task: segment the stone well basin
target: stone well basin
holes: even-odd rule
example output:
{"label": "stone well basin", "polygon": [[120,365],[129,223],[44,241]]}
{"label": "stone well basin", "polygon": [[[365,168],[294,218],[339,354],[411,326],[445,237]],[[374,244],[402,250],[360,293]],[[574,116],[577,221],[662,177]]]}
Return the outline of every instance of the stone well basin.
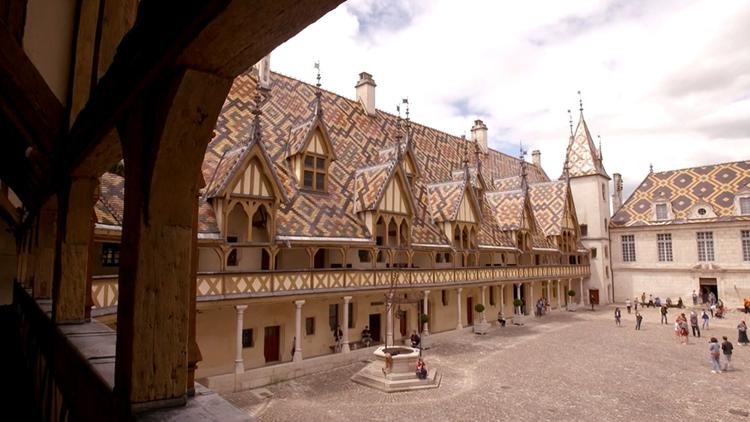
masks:
{"label": "stone well basin", "polygon": [[417,362],[420,356],[419,349],[405,346],[391,346],[387,348],[384,346],[379,346],[374,352],[378,365],[384,369],[385,365],[386,353],[390,353],[393,360],[392,372],[386,376],[389,378],[400,378],[404,376],[414,377]]}

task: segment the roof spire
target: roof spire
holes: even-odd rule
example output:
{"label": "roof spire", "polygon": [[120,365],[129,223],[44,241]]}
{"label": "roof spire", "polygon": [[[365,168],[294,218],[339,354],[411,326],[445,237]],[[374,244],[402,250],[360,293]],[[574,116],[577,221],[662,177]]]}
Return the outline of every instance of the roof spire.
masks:
{"label": "roof spire", "polygon": [[316,113],[318,116],[322,116],[322,100],[321,83],[320,62],[316,61],[314,64],[314,68],[317,70],[317,74],[316,78],[317,80],[315,97],[316,95]]}
{"label": "roof spire", "polygon": [[578,93],[579,99],[579,110],[582,114],[583,110],[583,105],[581,92],[580,90],[576,93]]}
{"label": "roof spire", "polygon": [[600,161],[603,159],[602,148],[601,140],[601,136],[599,135],[597,135],[598,141],[598,157]]}
{"label": "roof spire", "polygon": [[252,142],[260,142],[261,136],[260,117],[262,113],[260,109],[262,98],[259,89],[256,89],[254,96],[254,104],[253,108],[251,112],[254,116],[253,121],[253,130],[251,138]]}
{"label": "roof spire", "polygon": [[649,165],[649,174],[653,174],[653,165],[651,162]]}
{"label": "roof spire", "polygon": [[527,169],[525,157],[527,152],[523,147],[522,140],[519,143],[519,148],[520,152],[519,157],[520,162],[521,178],[521,188],[525,193],[528,189],[527,176]]}
{"label": "roof spire", "polygon": [[573,135],[573,121],[572,114],[570,109],[567,110],[569,117],[569,124],[571,138]]}

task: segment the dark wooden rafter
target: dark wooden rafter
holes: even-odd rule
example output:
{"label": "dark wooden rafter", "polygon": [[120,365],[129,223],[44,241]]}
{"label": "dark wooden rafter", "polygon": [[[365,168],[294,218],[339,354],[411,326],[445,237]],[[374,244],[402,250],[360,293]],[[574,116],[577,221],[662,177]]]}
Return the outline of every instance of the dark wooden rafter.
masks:
{"label": "dark wooden rafter", "polygon": [[20,46],[23,36],[27,5],[27,0],[0,0],[0,22],[5,26],[15,39]]}

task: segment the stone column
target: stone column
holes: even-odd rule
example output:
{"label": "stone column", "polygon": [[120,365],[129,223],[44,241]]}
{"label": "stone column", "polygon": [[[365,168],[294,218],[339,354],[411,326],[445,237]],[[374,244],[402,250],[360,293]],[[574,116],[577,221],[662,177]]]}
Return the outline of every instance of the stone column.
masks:
{"label": "stone column", "polygon": [[504,315],[504,285],[500,284],[502,285],[499,285],[500,293],[500,310],[503,315]]}
{"label": "stone column", "polygon": [[242,337],[243,333],[244,315],[247,305],[236,305],[235,307],[237,312],[236,321],[236,346],[235,369],[235,374],[240,374],[244,372],[243,345]]}
{"label": "stone column", "polygon": [[561,309],[562,307],[561,288],[561,282],[560,280],[556,280],[557,297],[558,309]]}
{"label": "stone column", "polygon": [[458,288],[457,291],[457,324],[456,329],[460,331],[463,327],[462,320],[461,307],[461,303],[462,297],[461,298],[462,288]]}
{"label": "stone column", "polygon": [[552,282],[551,280],[547,280],[547,294],[546,296],[548,301],[550,305],[551,308],[552,304]]}
{"label": "stone column", "polygon": [[390,305],[386,310],[386,346],[390,345],[391,346],[395,345],[394,344],[393,321],[393,310],[394,304],[392,301],[393,298],[391,294],[391,301]]}
{"label": "stone column", "polygon": [[481,322],[482,324],[486,323],[486,309],[487,306],[485,300],[485,296],[487,286],[482,286],[481,289],[481,302],[485,309],[481,314]]}
{"label": "stone column", "polygon": [[352,295],[343,297],[344,301],[343,320],[344,318],[343,325],[344,325],[343,330],[343,337],[342,352],[346,353],[350,352],[349,339],[349,323],[348,325],[349,317],[349,305],[352,299]]}
{"label": "stone column", "polygon": [[585,297],[583,285],[583,278],[580,278],[580,301],[581,305],[585,305]]}
{"label": "stone column", "polygon": [[[424,314],[429,316],[428,300],[429,298],[430,290],[426,290],[424,291],[423,300],[423,306]],[[424,322],[422,325],[422,336],[425,336],[429,335],[429,322]]]}
{"label": "stone column", "polygon": [[533,282],[529,282],[529,299],[526,304],[527,306],[527,311],[530,310],[534,311],[536,303],[535,302],[534,295]]}
{"label": "stone column", "polygon": [[302,361],[302,357],[301,336],[302,336],[301,331],[302,307],[306,300],[298,300],[294,302],[295,306],[295,343],[294,345],[295,349],[293,357],[293,362],[298,362]]}
{"label": "stone column", "polygon": [[[521,291],[522,283],[517,283],[519,284],[515,284],[516,292],[516,297],[514,298],[521,299]],[[514,313],[517,312],[521,315],[523,314],[523,309],[514,305]]]}

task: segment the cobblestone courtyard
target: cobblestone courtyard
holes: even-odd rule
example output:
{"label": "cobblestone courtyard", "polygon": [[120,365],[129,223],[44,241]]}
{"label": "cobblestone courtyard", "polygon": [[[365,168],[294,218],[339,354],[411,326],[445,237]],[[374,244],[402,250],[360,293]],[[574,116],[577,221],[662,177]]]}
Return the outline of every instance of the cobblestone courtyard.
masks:
{"label": "cobblestone courtyard", "polygon": [[[736,325],[744,315],[733,311],[726,320],[712,320],[710,329],[699,339],[691,337],[689,346],[680,345],[675,341],[672,325],[660,325],[658,310],[645,310],[642,331],[634,331],[634,316],[623,311],[623,327],[614,327],[613,308],[604,307],[595,311],[555,312],[540,319],[529,318],[524,327],[493,328],[486,337],[463,332],[425,352],[428,368],[439,368],[443,375],[441,388],[414,392],[385,394],[351,382],[348,378],[366,364],[360,363],[266,387],[274,396],[264,400],[248,391],[224,395],[228,400],[262,421],[386,420],[407,419],[444,420],[579,420],[594,421],[623,420],[748,420],[744,412],[750,411],[750,349],[736,345]],[[707,347],[708,337],[727,335],[735,345],[734,370],[719,375],[710,373]],[[670,310],[669,320],[673,323],[677,310]]]}

